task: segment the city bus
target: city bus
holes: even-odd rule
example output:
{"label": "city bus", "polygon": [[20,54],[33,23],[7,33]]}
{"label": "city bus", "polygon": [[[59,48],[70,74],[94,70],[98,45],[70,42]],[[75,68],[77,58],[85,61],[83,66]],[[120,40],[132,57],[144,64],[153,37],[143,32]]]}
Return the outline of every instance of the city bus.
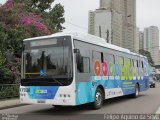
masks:
{"label": "city bus", "polygon": [[146,57],[132,52],[130,50],[126,49],[107,43],[106,40],[95,36],[83,33],[76,32],[70,33],[66,33],[62,32],[51,35],[33,38],[25,39],[23,42],[24,49],[22,53],[21,81],[20,90],[20,99],[21,103],[38,104],[49,104],[55,106],[75,106],[89,103],[93,109],[97,109],[101,108],[105,99],[107,99],[127,95],[129,95],[135,98],[138,97],[140,92],[145,91],[149,88],[149,65],[148,61]]}

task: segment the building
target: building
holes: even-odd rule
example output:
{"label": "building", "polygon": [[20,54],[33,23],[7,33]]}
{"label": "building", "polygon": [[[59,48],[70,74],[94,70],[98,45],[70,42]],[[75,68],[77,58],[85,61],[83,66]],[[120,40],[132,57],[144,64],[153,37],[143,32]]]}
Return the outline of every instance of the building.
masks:
{"label": "building", "polygon": [[123,6],[123,11],[122,13],[124,17],[123,18],[123,27],[124,25],[123,31],[124,29],[123,34],[124,36],[123,41],[123,45],[122,47],[130,49],[132,51],[136,52],[135,48],[136,44],[135,40],[136,38],[136,28],[137,30],[136,23],[136,0],[122,0],[123,4],[124,8]]}
{"label": "building", "polygon": [[160,65],[160,50],[159,48],[159,52],[158,61],[158,65]]}
{"label": "building", "polygon": [[139,34],[139,49],[144,49],[144,33],[140,31]]}
{"label": "building", "polygon": [[144,42],[143,46],[144,50],[151,51],[151,47],[150,44],[151,46],[150,39],[150,32],[149,28],[145,28],[144,31]]}
{"label": "building", "polygon": [[151,26],[149,27],[144,29],[144,50],[146,50],[150,52],[153,60],[154,60],[155,65],[160,65],[159,57],[160,59],[159,52],[159,30],[157,26]]}
{"label": "building", "polygon": [[90,22],[89,29],[90,27],[89,31],[90,29],[89,33],[90,33],[103,38],[107,41],[105,42],[111,43],[111,12],[108,11],[108,10],[101,8],[102,9],[98,9],[95,11],[90,11]]}
{"label": "building", "polygon": [[[110,38],[109,42],[118,46],[130,49],[131,51],[135,51],[135,47],[136,31],[136,0],[100,0],[100,9],[98,9],[94,11],[90,11],[89,14],[89,21],[88,32],[91,34],[99,36],[105,39],[106,39],[106,36],[111,35]],[[104,23],[103,25],[99,25],[100,22],[103,17],[97,18],[96,16],[102,15],[102,12],[106,16],[110,14],[111,15],[110,18],[106,19],[106,17],[103,22]],[[111,22],[111,26],[106,24],[110,24]],[[110,20],[112,21],[107,21]],[[109,29],[110,31],[108,31]],[[102,34],[103,32],[103,36]],[[108,27],[110,28],[107,28]],[[111,27],[111,30],[110,29]]]}
{"label": "building", "polygon": [[95,20],[95,12],[93,11],[89,11],[88,25],[88,33],[92,34],[92,35],[96,34],[93,32],[95,31],[94,29],[95,27],[94,26],[95,22],[94,24]]}
{"label": "building", "polygon": [[121,46],[122,36],[122,15],[117,13],[118,12],[113,11],[112,13],[111,10],[105,8],[101,8],[99,9],[98,9],[94,11],[90,11],[89,14],[89,27],[88,25],[89,31],[87,31],[91,34],[104,38],[107,41],[105,42],[111,43],[118,46]]}
{"label": "building", "polygon": [[139,28],[136,29],[136,33],[135,46],[135,52],[138,53],[139,53],[140,47],[140,33]]}

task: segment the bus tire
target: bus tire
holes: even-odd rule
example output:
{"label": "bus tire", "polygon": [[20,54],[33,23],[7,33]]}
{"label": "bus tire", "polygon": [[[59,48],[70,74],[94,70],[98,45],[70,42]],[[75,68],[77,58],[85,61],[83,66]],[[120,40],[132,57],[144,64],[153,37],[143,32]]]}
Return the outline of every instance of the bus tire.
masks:
{"label": "bus tire", "polygon": [[104,94],[101,88],[99,86],[96,90],[95,94],[94,101],[92,104],[92,108],[96,110],[101,108],[103,104],[104,98]]}
{"label": "bus tire", "polygon": [[60,105],[52,105],[55,109],[59,109],[63,107]]}
{"label": "bus tire", "polygon": [[134,98],[140,97],[139,96],[140,89],[138,84],[136,84],[135,87],[135,93],[134,93],[130,96]]}

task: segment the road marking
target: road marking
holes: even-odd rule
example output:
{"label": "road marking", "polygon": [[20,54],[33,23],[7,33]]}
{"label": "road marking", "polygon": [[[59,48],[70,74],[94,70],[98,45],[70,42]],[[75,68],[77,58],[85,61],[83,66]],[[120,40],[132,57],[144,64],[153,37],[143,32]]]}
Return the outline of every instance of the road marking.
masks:
{"label": "road marking", "polygon": [[156,112],[156,114],[160,114],[160,106]]}

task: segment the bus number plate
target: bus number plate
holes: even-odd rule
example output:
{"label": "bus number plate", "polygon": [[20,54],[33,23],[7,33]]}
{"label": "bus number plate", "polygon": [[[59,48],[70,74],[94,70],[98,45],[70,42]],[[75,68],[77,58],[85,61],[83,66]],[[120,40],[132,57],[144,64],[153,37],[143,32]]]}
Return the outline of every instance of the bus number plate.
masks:
{"label": "bus number plate", "polygon": [[37,100],[37,103],[46,103],[46,101],[44,100]]}

